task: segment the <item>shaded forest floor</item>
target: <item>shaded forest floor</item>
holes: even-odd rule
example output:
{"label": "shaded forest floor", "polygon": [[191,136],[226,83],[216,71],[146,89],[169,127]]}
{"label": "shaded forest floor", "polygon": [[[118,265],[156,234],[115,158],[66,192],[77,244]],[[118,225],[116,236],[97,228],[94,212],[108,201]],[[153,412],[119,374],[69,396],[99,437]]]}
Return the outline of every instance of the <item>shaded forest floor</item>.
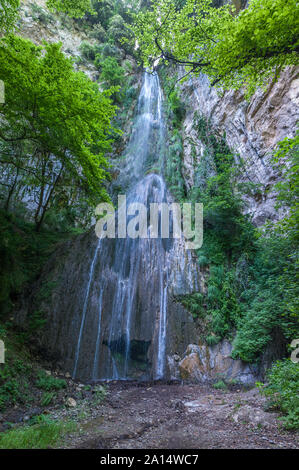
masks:
{"label": "shaded forest floor", "polygon": [[225,388],[217,389],[209,385],[199,385],[174,382],[136,382],[124,381],[103,383],[85,384],[73,381],[69,374],[58,370],[50,370],[51,363],[36,361],[36,354],[29,350],[21,340],[21,333],[8,331],[5,332],[6,362],[0,368],[0,448],[48,448],[103,449],[192,449],[285,448],[294,449],[299,448],[299,433],[284,430],[279,419],[281,415],[271,409],[266,398],[259,393],[258,389],[244,390],[236,384],[224,385]]}
{"label": "shaded forest floor", "polygon": [[151,384],[121,383],[111,383],[105,400],[91,418],[81,421],[80,426],[80,433],[69,436],[62,447],[67,448],[106,449],[180,449],[267,448],[299,448],[299,434],[284,431],[277,419],[279,414],[265,411],[266,402],[256,389],[245,391],[237,389],[233,391],[216,390],[207,386],[157,383]]}

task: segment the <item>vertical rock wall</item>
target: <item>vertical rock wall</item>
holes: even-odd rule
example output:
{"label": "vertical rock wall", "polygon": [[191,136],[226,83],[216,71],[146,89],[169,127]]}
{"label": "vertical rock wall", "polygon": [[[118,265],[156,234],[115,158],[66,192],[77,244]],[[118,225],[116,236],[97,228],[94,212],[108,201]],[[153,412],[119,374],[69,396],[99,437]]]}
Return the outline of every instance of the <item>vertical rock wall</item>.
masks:
{"label": "vertical rock wall", "polygon": [[182,85],[182,94],[187,103],[187,112],[184,123],[184,161],[183,168],[184,176],[187,187],[193,186],[194,166],[200,159],[204,149],[194,128],[194,118],[196,111],[209,120],[211,131],[218,135],[225,135],[227,144],[236,155],[236,163],[240,157],[244,163],[242,180],[261,184],[261,194],[248,199],[248,211],[252,214],[254,223],[259,226],[267,219],[275,220],[280,217],[275,208],[275,193],[270,189],[278,180],[278,176],[273,169],[270,160],[277,143],[286,137],[291,137],[295,135],[299,114],[299,83],[298,68],[288,68],[281,75],[280,79],[275,83],[271,83],[267,91],[257,90],[250,101],[246,101],[242,91],[229,91],[222,93],[211,87],[207,78],[203,75],[196,79],[192,79]]}

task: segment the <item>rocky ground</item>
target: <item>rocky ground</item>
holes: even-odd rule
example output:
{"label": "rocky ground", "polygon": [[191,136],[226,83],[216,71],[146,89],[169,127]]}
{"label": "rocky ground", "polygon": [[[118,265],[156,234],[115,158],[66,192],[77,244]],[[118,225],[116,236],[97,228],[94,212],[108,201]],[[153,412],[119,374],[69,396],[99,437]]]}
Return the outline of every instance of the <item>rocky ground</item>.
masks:
{"label": "rocky ground", "polygon": [[66,437],[60,445],[61,448],[90,449],[193,449],[284,448],[295,449],[299,447],[299,433],[288,432],[283,429],[277,413],[267,411],[267,402],[257,389],[241,390],[238,385],[230,386],[230,390],[217,390],[211,386],[177,383],[153,382],[155,383],[114,382],[89,385],[76,383],[68,376],[66,388],[57,392],[55,402],[48,406],[37,406],[33,403],[8,409],[0,414],[0,431],[29,424],[35,416],[46,415],[55,420],[70,420],[77,423],[77,430]]}
{"label": "rocky ground", "polygon": [[[63,448],[111,449],[189,449],[286,448],[294,449],[299,447],[299,434],[284,431],[278,419],[278,414],[265,411],[266,403],[257,390],[242,391],[237,388],[232,391],[216,390],[207,386],[197,385],[171,384],[156,383],[152,384],[122,383],[111,383],[105,401],[94,410],[90,410],[90,415],[80,421],[80,432],[67,438]],[[80,411],[75,408],[71,412],[66,410],[62,413],[79,415]]]}

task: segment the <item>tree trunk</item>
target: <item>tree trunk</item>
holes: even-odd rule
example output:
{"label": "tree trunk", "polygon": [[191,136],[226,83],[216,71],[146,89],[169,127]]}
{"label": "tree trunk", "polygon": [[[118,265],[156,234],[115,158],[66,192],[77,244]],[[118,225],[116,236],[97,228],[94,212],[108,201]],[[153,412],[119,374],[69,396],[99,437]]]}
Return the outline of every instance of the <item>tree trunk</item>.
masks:
{"label": "tree trunk", "polygon": [[39,232],[43,223],[46,212],[47,212],[50,201],[54,193],[54,191],[61,176],[63,170],[63,166],[62,166],[58,175],[52,186],[45,204],[42,207],[42,213],[40,218],[36,223],[36,231]]}

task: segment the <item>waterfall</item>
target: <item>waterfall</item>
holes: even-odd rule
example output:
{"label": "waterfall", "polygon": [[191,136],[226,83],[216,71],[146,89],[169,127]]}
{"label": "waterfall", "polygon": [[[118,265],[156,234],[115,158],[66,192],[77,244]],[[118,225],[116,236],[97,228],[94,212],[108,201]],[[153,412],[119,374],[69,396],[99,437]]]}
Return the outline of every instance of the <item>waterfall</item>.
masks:
{"label": "waterfall", "polygon": [[[184,240],[163,239],[161,235],[157,238],[129,238],[103,239],[97,241],[86,281],[82,310],[78,312],[73,324],[77,332],[77,342],[74,355],[73,378],[97,379],[113,379],[148,378],[161,379],[165,377],[169,322],[168,317],[169,304],[174,293],[190,292],[198,289],[199,274],[197,266],[189,252],[185,254]],[[157,173],[157,169],[161,171],[165,157],[166,145],[166,134],[162,107],[163,101],[158,75],[145,73],[137,107],[137,112],[130,140],[124,155],[117,163],[121,172],[116,184],[126,188],[126,203],[144,203],[148,208],[150,203],[172,202],[171,196],[168,192],[163,177]],[[128,224],[133,217],[128,216],[127,220]]]}
{"label": "waterfall", "polygon": [[87,287],[85,296],[81,322],[78,339],[76,351],[75,356],[75,360],[73,372],[73,378],[75,378],[76,377],[78,361],[80,350],[81,342],[86,315],[87,309],[87,304],[88,304],[90,288],[93,276],[95,264],[100,245],[100,239],[98,243],[97,243],[93,259],[90,268]]}

